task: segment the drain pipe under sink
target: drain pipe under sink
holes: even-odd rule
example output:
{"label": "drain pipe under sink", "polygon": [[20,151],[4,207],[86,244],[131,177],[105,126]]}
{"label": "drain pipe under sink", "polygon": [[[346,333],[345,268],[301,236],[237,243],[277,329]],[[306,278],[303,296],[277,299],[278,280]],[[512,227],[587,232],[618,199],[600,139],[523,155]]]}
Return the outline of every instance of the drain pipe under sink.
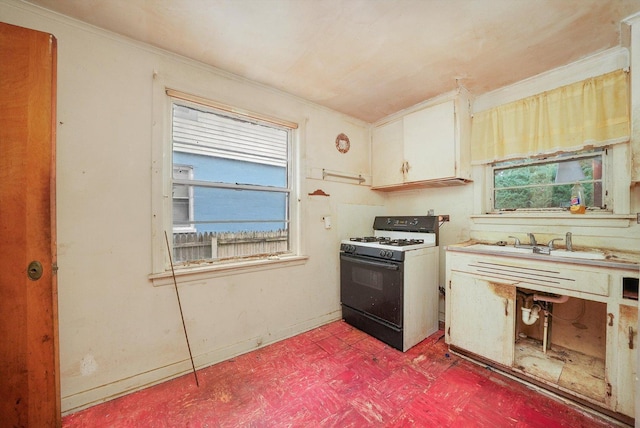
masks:
{"label": "drain pipe under sink", "polygon": [[530,308],[522,307],[522,322],[527,325],[533,325],[539,318],[539,312],[543,309],[539,305],[535,304]]}
{"label": "drain pipe under sink", "polygon": [[[558,304],[567,302],[570,296],[561,296],[557,297],[545,296],[537,294],[534,294],[533,299],[535,301],[541,301],[553,303],[558,303]],[[544,313],[543,338],[543,353],[546,354],[548,338],[548,327],[549,313],[545,308]]]}

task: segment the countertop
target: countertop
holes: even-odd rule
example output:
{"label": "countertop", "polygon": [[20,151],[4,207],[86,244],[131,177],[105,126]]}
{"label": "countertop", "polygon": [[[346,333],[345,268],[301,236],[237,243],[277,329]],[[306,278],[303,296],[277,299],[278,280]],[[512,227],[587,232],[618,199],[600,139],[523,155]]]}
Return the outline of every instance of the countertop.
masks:
{"label": "countertop", "polygon": [[[519,258],[550,262],[577,264],[629,270],[640,269],[640,252],[627,252],[608,249],[574,247],[575,250],[581,252],[600,252],[604,255],[604,259],[591,259],[564,257],[554,257],[552,250],[551,255],[534,253],[519,253],[507,252],[500,250],[506,246],[497,245],[495,242],[491,242],[471,240],[447,246],[445,251],[454,251],[514,258]],[[488,249],[486,248],[479,249],[472,246],[479,244],[495,247],[495,252],[492,248]],[[513,247],[513,245],[507,245],[507,247]]]}

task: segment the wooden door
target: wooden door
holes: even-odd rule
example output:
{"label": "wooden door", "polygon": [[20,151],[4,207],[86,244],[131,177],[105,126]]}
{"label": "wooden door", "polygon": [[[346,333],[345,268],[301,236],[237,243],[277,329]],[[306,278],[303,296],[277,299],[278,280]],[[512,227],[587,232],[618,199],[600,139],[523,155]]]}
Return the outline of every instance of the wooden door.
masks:
{"label": "wooden door", "polygon": [[0,320],[0,427],[43,427],[60,426],[60,405],[57,338],[57,303],[55,225],[55,168],[56,39],[49,34],[0,23]]}

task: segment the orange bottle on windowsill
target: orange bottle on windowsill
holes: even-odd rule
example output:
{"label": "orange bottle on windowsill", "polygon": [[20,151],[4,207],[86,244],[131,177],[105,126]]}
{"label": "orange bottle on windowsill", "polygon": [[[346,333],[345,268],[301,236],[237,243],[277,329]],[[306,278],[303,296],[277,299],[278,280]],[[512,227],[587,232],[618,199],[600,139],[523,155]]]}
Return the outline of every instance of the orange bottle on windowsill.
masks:
{"label": "orange bottle on windowsill", "polygon": [[584,188],[581,184],[577,182],[572,188],[571,193],[570,213],[575,214],[583,214],[586,212],[585,197],[585,193]]}

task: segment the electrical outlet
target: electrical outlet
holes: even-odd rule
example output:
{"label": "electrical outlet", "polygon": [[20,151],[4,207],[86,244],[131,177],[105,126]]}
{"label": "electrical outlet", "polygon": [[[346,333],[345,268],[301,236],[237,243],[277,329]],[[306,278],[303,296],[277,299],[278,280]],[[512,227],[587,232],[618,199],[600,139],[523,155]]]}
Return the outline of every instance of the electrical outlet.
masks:
{"label": "electrical outlet", "polygon": [[441,215],[440,214],[439,219],[442,222],[446,222],[450,221],[450,216],[448,215]]}

